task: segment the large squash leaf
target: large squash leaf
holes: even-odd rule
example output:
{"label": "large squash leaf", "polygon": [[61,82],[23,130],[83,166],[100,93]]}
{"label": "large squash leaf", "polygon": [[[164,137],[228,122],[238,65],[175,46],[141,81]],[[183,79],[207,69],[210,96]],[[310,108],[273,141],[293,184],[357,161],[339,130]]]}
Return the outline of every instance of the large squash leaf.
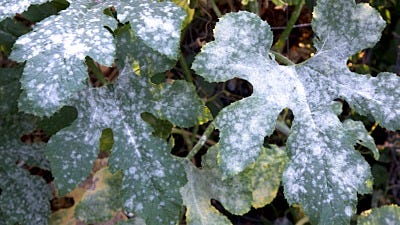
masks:
{"label": "large squash leaf", "polygon": [[[180,29],[185,16],[184,12],[181,8],[170,2],[161,2],[130,0],[120,1],[101,1],[84,0],[80,1],[72,1],[69,7],[57,15],[51,16],[40,22],[34,27],[33,31],[20,37],[15,44],[10,57],[18,62],[27,61],[21,81],[24,92],[21,96],[19,105],[20,109],[26,112],[41,116],[49,116],[66,104],[73,95],[83,89],[87,85],[83,82],[87,79],[87,68],[85,64],[85,57],[89,56],[100,64],[109,66],[114,62],[115,46],[112,34],[106,28],[113,30],[117,27],[117,20],[103,13],[103,10],[109,7],[114,7],[117,11],[118,18],[122,23],[129,22],[134,32],[138,45],[133,50],[138,51],[145,50],[149,52],[144,59],[152,58],[148,56],[153,52],[169,60],[175,60],[179,57],[178,49],[179,45]],[[138,57],[142,60],[141,53],[137,53]],[[120,59],[120,61],[125,62],[125,58]]]}
{"label": "large squash leaf", "polygon": [[215,209],[210,203],[211,199],[215,199],[221,202],[224,207],[232,213],[241,215],[249,211],[252,206],[256,208],[262,207],[270,202],[274,199],[280,185],[282,173],[288,160],[285,152],[276,146],[271,146],[271,148],[263,148],[260,156],[252,166],[236,176],[223,180],[220,172],[217,166],[217,154],[219,150],[218,144],[209,149],[206,156],[203,158],[202,169],[199,169],[188,163],[185,167],[187,175],[188,182],[181,190],[184,202],[187,207],[186,217],[189,225],[204,225],[209,224],[220,225],[231,224],[229,220]]}
{"label": "large squash leaf", "polygon": [[27,10],[30,5],[33,4],[41,4],[49,1],[51,0],[22,0],[24,1],[18,0],[1,0],[0,3],[0,21],[4,20],[5,18],[13,16],[17,13],[21,13],[26,10]]}
{"label": "large squash leaf", "polygon": [[254,14],[243,12],[229,14],[220,19],[215,29],[215,40],[204,47],[193,64],[193,69],[209,81],[224,81],[237,77],[248,80],[253,86],[253,95],[232,104],[221,111],[215,122],[220,131],[220,167],[225,176],[231,176],[242,171],[256,159],[259,154],[265,136],[272,133],[276,119],[280,111],[286,107],[292,110],[295,117],[287,143],[287,147],[291,160],[284,173],[283,180],[287,200],[291,203],[301,203],[311,222],[317,224],[347,224],[355,209],[357,194],[371,192],[372,180],[369,165],[353,147],[361,137],[357,134],[349,135],[352,131],[347,129],[338,119],[332,107],[333,101],[338,98],[344,99],[358,112],[365,115],[370,115],[383,126],[390,129],[398,129],[400,125],[400,80],[395,74],[381,73],[376,77],[352,73],[346,66],[347,57],[364,48],[370,47],[378,41],[385,24],[377,12],[367,4],[355,4],[353,0],[318,0],[313,16],[313,28],[317,36],[315,44],[318,50],[314,57],[302,64],[291,66],[280,66],[268,53],[272,43],[272,33],[268,25]]}
{"label": "large squash leaf", "polygon": [[47,154],[51,163],[55,181],[61,195],[71,190],[88,175],[98,152],[98,142],[103,129],[112,128],[114,142],[109,163],[112,172],[123,169],[122,197],[126,210],[142,216],[148,224],[173,224],[177,221],[181,203],[179,189],[184,183],[185,178],[181,172],[183,168],[180,162],[170,155],[170,148],[166,141],[153,136],[153,128],[141,119],[141,113],[148,112],[161,118],[166,119],[179,126],[187,126],[197,124],[199,118],[209,118],[203,103],[195,94],[193,86],[181,81],[176,81],[172,84],[152,85],[147,77],[135,75],[128,65],[121,73],[117,82],[114,86],[85,90],[76,95],[71,101],[71,105],[77,108],[78,118],[72,125],[60,131],[49,140]]}

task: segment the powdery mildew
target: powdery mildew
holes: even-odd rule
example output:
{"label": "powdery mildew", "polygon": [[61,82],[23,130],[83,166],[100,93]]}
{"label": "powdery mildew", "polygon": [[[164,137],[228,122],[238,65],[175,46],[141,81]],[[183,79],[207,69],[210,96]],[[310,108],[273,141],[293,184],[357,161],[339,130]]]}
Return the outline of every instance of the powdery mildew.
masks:
{"label": "powdery mildew", "polygon": [[[135,75],[129,65],[122,70],[119,78],[112,90],[106,87],[86,90],[80,92],[73,98],[71,104],[79,111],[77,120],[69,127],[65,128],[52,137],[48,144],[47,154],[52,164],[52,169],[56,184],[61,194],[67,193],[88,176],[98,152],[98,143],[102,130],[109,128],[113,129],[114,144],[109,162],[111,171],[123,170],[122,197],[126,211],[141,215],[150,224],[174,224],[178,219],[181,202],[179,188],[184,185],[185,176],[182,172],[183,168],[179,161],[170,155],[170,146],[163,140],[152,135],[153,128],[141,119],[141,113],[150,112],[160,117],[168,119],[180,126],[192,125],[197,123],[197,117],[202,115],[203,111],[195,113],[188,112],[187,108],[202,109],[204,106],[193,91],[193,87],[181,82],[177,82],[178,86],[167,84],[157,86],[150,83],[147,77]],[[168,97],[181,103],[183,107],[171,107]],[[163,97],[155,96],[163,89]],[[171,115],[180,119],[173,119]],[[180,97],[181,93],[185,98]]]}
{"label": "powdery mildew", "polygon": [[390,129],[398,129],[400,125],[400,104],[397,100],[400,96],[400,79],[394,74],[382,73],[375,77],[351,73],[346,66],[346,60],[352,54],[376,43],[384,26],[384,22],[376,11],[366,4],[357,5],[351,0],[332,1],[328,0],[320,0],[315,8],[313,22],[313,27],[318,36],[315,42],[318,51],[314,57],[301,64],[293,66],[280,66],[268,56],[268,50],[272,43],[272,34],[268,25],[253,14],[245,12],[228,14],[220,19],[215,28],[215,40],[204,47],[193,64],[193,68],[208,81],[225,81],[236,77],[248,80],[253,86],[253,94],[223,109],[216,119],[216,126],[220,131],[220,148],[219,163],[223,174],[228,177],[238,173],[243,170],[257,158],[265,136],[273,132],[276,119],[280,111],[287,107],[293,111],[295,117],[287,144],[287,149],[291,160],[283,175],[285,195],[290,203],[300,203],[313,224],[347,224],[354,211],[358,193],[366,193],[370,191],[372,182],[369,166],[360,154],[353,149],[358,140],[367,141],[371,150],[376,152],[376,148],[364,128],[347,129],[349,124],[343,125],[339,120],[332,106],[334,99],[343,98],[358,112],[365,115],[371,115],[382,125]]}

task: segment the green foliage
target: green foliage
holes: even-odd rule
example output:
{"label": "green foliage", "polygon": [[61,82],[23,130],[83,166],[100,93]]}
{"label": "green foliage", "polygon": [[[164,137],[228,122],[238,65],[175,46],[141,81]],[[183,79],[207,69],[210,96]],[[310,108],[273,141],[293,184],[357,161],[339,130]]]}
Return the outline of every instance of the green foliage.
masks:
{"label": "green foliage", "polygon": [[20,167],[23,165],[37,166],[45,169],[49,168],[48,162],[44,156],[44,145],[29,145],[22,143],[21,138],[22,135],[29,132],[34,128],[34,117],[21,114],[15,114],[6,116],[0,119],[0,133],[2,134],[0,140],[0,187],[2,191],[0,198],[0,214],[1,220],[0,224],[47,224],[47,217],[50,212],[49,201],[51,197],[51,191],[43,179],[39,177],[30,175],[28,171]]}
{"label": "green foliage", "polygon": [[283,183],[287,200],[291,204],[300,203],[309,217],[311,222],[317,224],[347,224],[354,212],[358,193],[367,193],[371,191],[372,181],[369,165],[353,147],[358,140],[363,141],[377,154],[376,149],[364,129],[356,128],[348,130],[348,124],[341,123],[332,109],[333,100],[340,98],[344,99],[360,114],[373,116],[381,125],[389,129],[399,129],[400,106],[398,101],[400,80],[395,74],[381,73],[376,77],[364,76],[350,72],[346,66],[346,61],[349,56],[365,48],[373,46],[379,39],[384,23],[377,12],[366,4],[356,4],[350,0],[333,1],[319,0],[314,10],[312,25],[317,36],[314,42],[317,52],[314,57],[299,65],[282,66],[275,62],[268,50],[272,43],[272,33],[268,25],[253,14],[245,12],[229,14],[220,19],[215,28],[215,40],[204,47],[193,64],[193,69],[208,81],[217,82],[225,81],[236,77],[247,80],[253,85],[253,95],[223,109],[215,119],[216,126],[220,131],[220,167],[225,177],[230,177],[241,172],[250,164],[255,161],[260,152],[264,137],[273,132],[276,119],[280,111],[287,107],[291,109],[295,117],[287,144],[287,150],[291,160],[283,174]]}
{"label": "green foliage", "polygon": [[[357,144],[370,149],[375,159],[379,159],[379,151],[362,122],[349,119],[340,122],[338,116],[342,111],[337,99],[343,99],[359,114],[373,118],[385,128],[394,130],[400,128],[400,80],[395,74],[384,72],[374,77],[351,72],[346,66],[347,58],[361,50],[375,45],[385,24],[377,12],[367,4],[355,4],[353,0],[318,0],[314,10],[312,25],[316,35],[314,42],[317,52],[312,58],[298,65],[279,66],[270,50],[274,38],[269,25],[254,14],[247,12],[230,13],[220,18],[215,29],[215,40],[205,45],[196,57],[191,68],[208,82],[224,82],[234,78],[246,79],[253,87],[252,95],[223,108],[201,136],[195,135],[200,126],[213,119],[210,112],[198,95],[195,85],[182,80],[165,80],[164,72],[172,68],[181,54],[179,48],[182,27],[190,22],[194,13],[187,2],[177,1],[108,0],[52,1],[2,1],[0,8],[0,29],[1,51],[8,54],[13,46],[10,58],[22,63],[16,67],[0,69],[0,224],[47,224],[51,191],[43,179],[30,175],[24,166],[34,166],[51,170],[59,196],[77,191],[79,184],[89,176],[100,151],[107,152],[109,166],[93,175],[93,188],[80,195],[77,204],[70,210],[52,217],[51,222],[67,223],[72,210],[76,218],[87,223],[96,223],[110,219],[118,212],[134,213],[135,218],[119,224],[176,224],[183,216],[182,206],[186,207],[187,224],[233,224],[210,203],[213,198],[232,214],[242,215],[252,208],[260,208],[272,202],[282,182],[285,196],[289,204],[300,204],[312,224],[348,224],[355,211],[357,195],[371,192],[372,182],[370,167],[360,153],[353,148]],[[105,66],[117,65],[119,76],[110,84],[96,88],[88,86],[88,57]],[[284,109],[291,109],[294,118],[285,148],[265,144],[265,137],[271,135],[275,129],[278,116]],[[173,139],[170,133],[186,135],[182,128],[191,128],[192,134],[186,138],[188,146],[193,146],[185,160],[171,154]],[[373,211],[370,216],[361,216],[358,222],[381,221],[399,213],[396,207],[383,207]],[[50,136],[48,143],[27,145],[21,141],[21,136],[39,127]],[[201,167],[195,167],[192,158],[207,141],[215,126],[219,131],[219,142],[209,148],[201,160]],[[34,24],[31,30],[9,18],[21,12]],[[301,1],[284,1],[286,4],[297,4]],[[187,68],[186,77],[192,76]]]}
{"label": "green foliage", "polygon": [[358,217],[357,224],[360,225],[365,225],[386,224],[396,224],[399,222],[400,214],[400,207],[396,205],[388,205],[390,206],[385,206],[375,209],[366,211],[362,213],[360,217]]}
{"label": "green foliage", "polygon": [[217,154],[219,150],[218,146],[211,147],[203,160],[203,164],[201,170],[188,163],[185,166],[188,182],[181,190],[183,201],[187,208],[186,216],[188,224],[193,225],[204,225],[209,224],[220,225],[231,224],[229,220],[219,212],[210,204],[210,200],[213,199],[220,201],[226,209],[235,214],[241,215],[249,211],[252,206],[258,208],[270,203],[275,197],[281,181],[281,175],[285,166],[287,161],[287,157],[284,151],[275,146],[267,149],[263,148],[261,154],[254,164],[237,176],[222,180],[221,173],[217,167]]}

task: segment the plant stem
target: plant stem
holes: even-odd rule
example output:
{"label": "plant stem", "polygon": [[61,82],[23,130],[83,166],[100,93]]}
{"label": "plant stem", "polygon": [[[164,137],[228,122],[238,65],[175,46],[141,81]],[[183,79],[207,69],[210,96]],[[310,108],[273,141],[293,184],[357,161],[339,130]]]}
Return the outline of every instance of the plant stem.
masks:
{"label": "plant stem", "polygon": [[218,17],[222,17],[222,14],[215,2],[214,0],[209,0],[209,1],[211,4],[211,6],[213,10],[217,16]]}
{"label": "plant stem", "polygon": [[272,50],[269,51],[273,54],[274,54],[275,57],[277,61],[282,63],[286,65],[295,65],[292,61],[280,53]]}
{"label": "plant stem", "polygon": [[188,82],[193,83],[193,80],[191,72],[187,64],[185,59],[181,53],[181,55],[179,59],[180,64],[184,72],[184,74],[185,78]]}
{"label": "plant stem", "polygon": [[211,122],[208,126],[199,140],[189,153],[186,158],[190,160],[196,155],[201,148],[206,142],[208,138],[212,133],[213,132],[215,127],[214,122]]}
{"label": "plant stem", "polygon": [[301,0],[298,4],[295,5],[295,8],[291,16],[285,29],[277,41],[272,48],[274,50],[281,53],[285,45],[285,43],[289,36],[295,24],[301,13],[301,10],[304,4],[305,4],[305,0]]}
{"label": "plant stem", "polygon": [[253,1],[250,0],[247,5],[246,7],[248,11],[249,9],[249,11],[254,13],[258,15],[259,15],[259,4],[257,0],[253,0]]}
{"label": "plant stem", "polygon": [[104,77],[104,76],[99,69],[95,64],[92,58],[88,57],[86,57],[86,63],[87,65],[96,77],[103,85],[107,85],[108,83]]}

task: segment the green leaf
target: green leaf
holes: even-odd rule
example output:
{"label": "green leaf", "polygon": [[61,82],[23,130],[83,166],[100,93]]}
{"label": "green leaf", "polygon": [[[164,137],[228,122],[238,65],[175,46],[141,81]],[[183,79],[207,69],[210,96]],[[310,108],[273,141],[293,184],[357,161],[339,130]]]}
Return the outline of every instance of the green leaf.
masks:
{"label": "green leaf", "polygon": [[179,52],[180,30],[186,13],[179,7],[173,3],[168,1],[159,2],[155,1],[129,0],[124,0],[122,1],[109,1],[111,6],[112,4],[118,13],[118,18],[121,23],[129,22],[136,36],[147,46],[161,54],[166,56],[170,59],[176,60],[179,56]]}
{"label": "green leaf", "polygon": [[389,206],[384,206],[363,212],[358,218],[357,223],[359,225],[365,225],[386,224],[398,224],[400,216],[400,207],[396,205],[387,205]]}
{"label": "green leaf", "polygon": [[90,189],[86,191],[81,200],[75,209],[75,217],[80,220],[90,224],[98,222],[102,222],[111,219],[116,212],[120,210],[122,206],[121,201],[119,194],[123,177],[121,172],[117,172],[116,174],[112,175],[108,169],[109,168],[104,168],[99,171],[93,176],[94,185]]}
{"label": "green leaf", "polygon": [[0,21],[4,20],[5,18],[14,16],[17,13],[21,13],[26,10],[27,10],[30,5],[33,4],[40,4],[50,1],[48,0],[31,0],[21,1],[23,2],[16,0],[1,0],[0,3]]}
{"label": "green leaf", "polygon": [[26,133],[31,132],[35,126],[34,122],[35,118],[31,116],[22,114],[13,114],[0,119],[0,188],[2,191],[0,195],[0,224],[26,224],[30,225],[43,224],[47,224],[47,218],[50,213],[49,201],[52,195],[50,189],[42,178],[30,175],[29,172],[16,165],[24,165],[37,166],[46,169],[50,168],[48,162],[44,155],[44,145],[30,145],[24,144],[21,140],[21,136]]}
{"label": "green leaf", "polygon": [[263,148],[259,158],[252,166],[236,176],[223,180],[220,172],[217,167],[217,160],[218,146],[214,146],[208,150],[208,152],[203,159],[203,169],[198,169],[189,163],[185,166],[188,182],[181,190],[184,202],[187,207],[186,217],[188,224],[192,225],[207,224],[231,224],[229,220],[215,209],[210,203],[211,199],[215,199],[221,202],[224,207],[232,213],[241,215],[249,211],[252,206],[256,208],[262,207],[270,202],[274,199],[280,185],[282,173],[285,167],[287,161],[287,157],[284,151],[275,146],[267,149]]}
{"label": "green leaf", "polygon": [[[49,116],[65,105],[72,96],[87,86],[84,82],[87,78],[87,68],[85,64],[85,57],[89,56],[100,64],[110,66],[114,61],[115,46],[112,35],[105,27],[114,30],[117,26],[117,20],[103,13],[104,9],[113,6],[117,11],[118,19],[122,22],[129,22],[135,34],[134,46],[129,48],[135,50],[139,61],[156,61],[151,55],[159,56],[169,61],[169,68],[172,61],[177,59],[179,55],[178,49],[181,25],[185,15],[183,10],[171,2],[146,2],[135,0],[94,2],[90,0],[72,2],[66,10],[61,11],[59,15],[51,16],[36,24],[32,32],[22,36],[17,40],[10,57],[18,62],[27,61],[21,81],[24,92],[21,96],[19,105],[20,110],[40,116]],[[142,67],[153,72],[153,67],[146,66],[142,62]],[[119,63],[126,61],[126,56],[119,56]],[[168,68],[164,65],[163,72]],[[146,52],[141,54],[142,50]]]}
{"label": "green leaf", "polygon": [[334,100],[340,98],[345,100],[359,113],[372,116],[383,126],[389,129],[398,129],[400,125],[400,104],[397,100],[400,96],[400,79],[394,74],[382,73],[375,77],[353,73],[346,67],[347,58],[352,54],[365,48],[370,47],[379,39],[384,23],[377,12],[366,4],[357,5],[351,0],[330,1],[320,0],[314,12],[313,27],[317,34],[316,42],[317,52],[312,58],[302,64],[291,66],[282,66],[270,58],[268,50],[272,43],[272,33],[268,25],[257,16],[247,12],[231,13],[220,19],[215,28],[215,40],[204,47],[193,64],[195,71],[209,81],[224,81],[237,77],[249,81],[253,86],[253,94],[223,109],[215,120],[216,126],[220,131],[220,167],[225,177],[232,176],[242,171],[258,157],[265,136],[273,132],[276,119],[283,108],[289,108],[293,111],[294,119],[287,145],[287,149],[291,160],[283,176],[286,198],[290,204],[300,203],[313,224],[347,224],[355,210],[358,193],[369,193],[372,188],[372,180],[369,165],[359,153],[353,148],[359,138],[357,133],[348,130],[339,120],[332,106]]}
{"label": "green leaf", "polygon": [[[187,108],[203,109],[204,106],[199,99],[187,98],[188,92],[180,93],[179,97],[171,94],[176,92],[171,88],[173,84],[154,85],[149,82],[149,78],[134,74],[128,65],[121,72],[118,80],[114,87],[107,87],[85,90],[76,95],[71,103],[78,111],[78,119],[69,127],[65,128],[52,137],[49,141],[47,154],[51,162],[53,175],[60,194],[64,194],[71,190],[89,174],[94,160],[98,153],[98,141],[102,131],[106,128],[111,128],[113,132],[114,142],[111,156],[109,162],[111,171],[123,170],[122,197],[126,211],[136,213],[145,219],[148,224],[173,224],[177,221],[181,202],[178,190],[183,184],[185,179],[181,172],[181,163],[175,158],[170,155],[170,148],[166,141],[152,135],[153,131],[152,127],[140,118],[143,112],[148,112],[170,120],[171,111],[178,119],[173,120],[178,126],[194,125],[203,111],[198,112],[191,115],[187,112]],[[164,96],[169,96],[181,105],[178,107],[169,107],[170,101],[157,95],[162,89]],[[178,85],[189,86],[183,90],[192,90],[189,84],[177,81]]]}
{"label": "green leaf", "polygon": [[44,144],[36,144],[28,145],[22,142],[21,139],[22,135],[32,132],[35,127],[35,118],[32,116],[19,113],[20,114],[16,114],[10,115],[4,118],[0,119],[0,133],[2,134],[0,137],[0,155],[3,157],[0,157],[0,168],[6,169],[9,167],[14,167],[17,163],[22,162],[26,164],[34,166],[38,166],[44,169],[49,169],[49,164],[44,154]]}
{"label": "green leaf", "polygon": [[20,91],[20,85],[19,80],[23,71],[23,67],[16,67],[14,68],[0,68],[0,104],[1,102],[0,109],[0,116],[3,117],[6,115],[17,112],[17,102]]}
{"label": "green leaf", "polygon": [[115,48],[112,35],[104,26],[108,26],[112,29],[116,28],[117,23],[112,17],[106,16],[103,12],[104,6],[101,4],[95,4],[91,1],[87,1],[72,2],[68,8],[62,11],[57,15],[51,16],[38,23],[34,26],[33,31],[20,37],[16,42],[10,57],[19,62],[26,61],[24,72],[21,81],[24,92],[21,97],[19,106],[20,110],[40,116],[48,116],[60,109],[73,94],[83,89],[86,85],[83,81],[87,79],[87,69],[85,63],[85,57],[89,56],[101,64],[106,65],[111,65],[114,60],[114,54]]}
{"label": "green leaf", "polygon": [[0,224],[5,224],[9,225],[14,224],[24,224],[28,225],[47,224],[48,216],[51,212],[49,202],[52,196],[52,192],[44,180],[40,177],[30,175],[28,171],[15,166],[5,169],[0,166],[0,187],[2,191],[0,197],[0,218],[1,216]]}

